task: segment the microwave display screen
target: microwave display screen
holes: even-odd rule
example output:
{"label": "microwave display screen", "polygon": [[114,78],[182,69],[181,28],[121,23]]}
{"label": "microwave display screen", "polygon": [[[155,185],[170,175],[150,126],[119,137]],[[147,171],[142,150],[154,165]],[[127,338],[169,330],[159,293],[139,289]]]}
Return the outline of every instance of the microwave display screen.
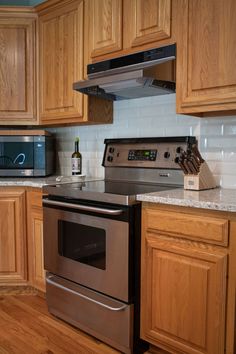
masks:
{"label": "microwave display screen", "polygon": [[13,142],[15,143],[3,141],[5,142],[0,142],[0,169],[33,169],[34,165],[34,143],[32,142]]}

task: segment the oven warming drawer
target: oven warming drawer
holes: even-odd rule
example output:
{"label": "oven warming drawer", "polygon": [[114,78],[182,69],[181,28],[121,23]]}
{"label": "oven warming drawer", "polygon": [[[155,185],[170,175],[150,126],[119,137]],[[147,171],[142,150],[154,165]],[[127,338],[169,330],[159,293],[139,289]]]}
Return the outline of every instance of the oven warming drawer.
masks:
{"label": "oven warming drawer", "polygon": [[133,305],[128,305],[122,302],[118,301],[96,292],[54,275],[47,273],[46,282],[46,292],[48,308],[51,313],[77,327],[109,344],[119,350],[128,354],[132,353],[133,331]]}

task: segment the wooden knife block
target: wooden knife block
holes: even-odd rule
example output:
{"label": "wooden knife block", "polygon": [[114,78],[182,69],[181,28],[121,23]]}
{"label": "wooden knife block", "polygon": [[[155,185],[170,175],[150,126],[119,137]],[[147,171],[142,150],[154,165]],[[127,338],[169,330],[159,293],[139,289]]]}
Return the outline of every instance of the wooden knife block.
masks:
{"label": "wooden knife block", "polygon": [[216,183],[211,171],[210,170],[206,162],[205,161],[201,164],[199,173],[196,175],[192,174],[184,175],[184,189],[189,190],[204,190],[209,189],[216,188]]}

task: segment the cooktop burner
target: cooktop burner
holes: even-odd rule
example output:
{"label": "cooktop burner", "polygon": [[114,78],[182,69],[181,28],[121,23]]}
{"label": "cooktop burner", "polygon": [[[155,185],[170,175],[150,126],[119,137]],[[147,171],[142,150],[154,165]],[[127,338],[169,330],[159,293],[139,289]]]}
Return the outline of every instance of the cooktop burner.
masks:
{"label": "cooktop burner", "polygon": [[60,184],[47,187],[47,192],[48,194],[66,198],[80,199],[87,200],[93,200],[101,202],[105,202],[110,203],[127,205],[136,203],[136,195],[139,194],[155,192],[176,188],[180,186],[168,185],[164,185],[141,183],[113,181],[97,180],[99,181],[93,181],[72,183],[64,184],[60,185]]}

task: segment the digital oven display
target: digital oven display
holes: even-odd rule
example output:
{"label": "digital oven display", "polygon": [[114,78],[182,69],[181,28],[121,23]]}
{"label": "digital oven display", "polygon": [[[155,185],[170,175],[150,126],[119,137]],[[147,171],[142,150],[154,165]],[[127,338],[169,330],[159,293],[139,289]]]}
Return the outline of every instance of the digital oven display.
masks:
{"label": "digital oven display", "polygon": [[155,161],[157,156],[157,150],[129,150],[128,155],[128,160],[143,161]]}

